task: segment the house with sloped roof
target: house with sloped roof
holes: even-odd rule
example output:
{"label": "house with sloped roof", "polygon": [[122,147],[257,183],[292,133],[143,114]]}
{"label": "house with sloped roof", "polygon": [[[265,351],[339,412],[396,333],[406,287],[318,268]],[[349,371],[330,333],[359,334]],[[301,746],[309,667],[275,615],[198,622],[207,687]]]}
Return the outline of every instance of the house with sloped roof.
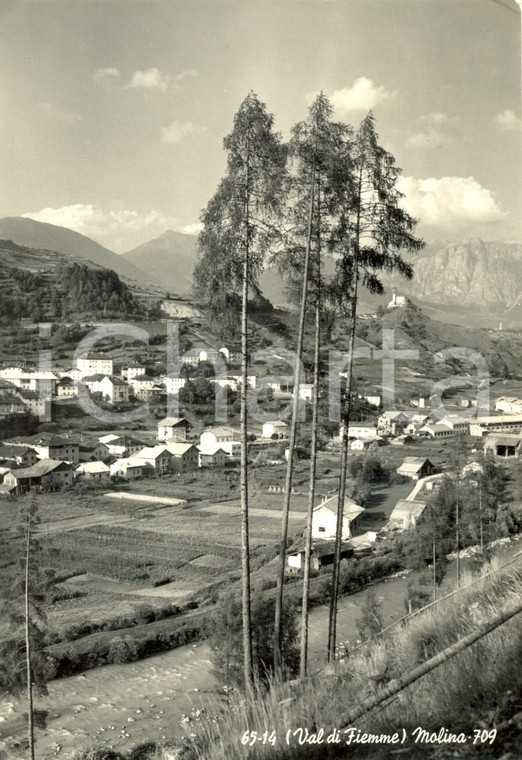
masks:
{"label": "house with sloped roof", "polygon": [[86,480],[99,481],[108,481],[110,478],[110,467],[102,461],[90,461],[81,463],[77,468],[75,472],[75,478],[81,477]]}
{"label": "house with sloped roof", "polygon": [[37,462],[38,458],[36,451],[30,447],[11,445],[8,444],[0,446],[0,463],[5,466],[20,467],[29,467],[33,465]]}
{"label": "house with sloped roof", "polygon": [[219,443],[230,458],[235,458],[239,457],[241,449],[240,434],[238,430],[228,427],[213,427],[203,432],[200,437],[200,446],[202,450],[209,450]]}
{"label": "house with sloped roof", "polygon": [[34,487],[51,488],[58,488],[63,486],[72,484],[74,476],[74,467],[67,462],[50,459],[44,459],[37,462],[30,467],[13,469],[6,473],[4,477],[4,483],[8,485],[14,485],[18,494],[22,493]]}
{"label": "house with sloped roof", "polygon": [[201,446],[197,446],[198,451],[199,465],[200,468],[223,468],[230,457],[228,455],[219,443],[214,446],[203,450]]}
{"label": "house with sloped roof", "polygon": [[199,449],[193,444],[180,441],[171,441],[164,446],[172,457],[171,462],[171,469],[176,472],[188,472],[198,469],[199,465]]}
{"label": "house with sloped roof", "polygon": [[131,456],[115,460],[110,466],[110,471],[111,477],[119,477],[123,479],[130,480],[140,479],[141,478],[148,475],[153,474],[154,470],[145,460],[136,458]]}
{"label": "house with sloped roof", "polygon": [[186,440],[188,432],[190,428],[190,423],[185,418],[171,417],[167,416],[158,422],[158,440],[162,441],[177,440]]}
{"label": "house with sloped roof", "polygon": [[437,469],[431,462],[429,459],[420,457],[406,457],[401,465],[396,470],[397,474],[416,480],[426,477],[435,473]]}
{"label": "house with sloped roof", "polygon": [[103,380],[99,383],[100,390],[105,400],[106,400],[113,404],[128,402],[130,389],[128,383],[121,379],[115,376],[105,376]]}
{"label": "house with sloped roof", "polygon": [[29,447],[34,449],[40,459],[45,459],[62,460],[68,462],[79,463],[79,444],[76,440],[49,432],[45,432],[31,436],[19,437],[8,442],[13,445]]}
{"label": "house with sloped roof", "polygon": [[415,526],[416,523],[423,513],[426,507],[426,503],[418,500],[410,500],[404,499],[398,501],[393,510],[389,518],[387,525],[388,529],[397,529],[403,531]]}
{"label": "house with sloped roof", "polygon": [[383,435],[401,435],[406,427],[409,423],[409,417],[405,412],[393,410],[384,411],[378,418],[377,423],[377,433]]}
{"label": "house with sloped roof", "polygon": [[[318,505],[313,509],[312,524],[312,538],[329,540],[335,538],[337,526],[337,510],[338,496],[337,494],[329,498],[326,498]],[[346,540],[351,539],[353,532],[357,529],[362,514],[365,510],[350,498],[346,496],[345,498],[341,539]]]}
{"label": "house with sloped roof", "polygon": [[165,445],[159,445],[152,447],[145,447],[134,454],[134,459],[142,461],[152,467],[155,473],[160,475],[165,474],[172,469],[173,455]]}
{"label": "house with sloped roof", "polygon": [[106,444],[109,454],[119,457],[132,456],[142,449],[146,446],[146,442],[134,436],[128,435],[121,436],[107,436],[100,440],[100,442]]}

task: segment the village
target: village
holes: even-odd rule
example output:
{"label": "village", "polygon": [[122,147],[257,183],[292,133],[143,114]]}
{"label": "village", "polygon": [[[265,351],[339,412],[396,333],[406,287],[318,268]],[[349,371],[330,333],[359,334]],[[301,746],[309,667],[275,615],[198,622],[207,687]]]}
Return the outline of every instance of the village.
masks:
{"label": "village", "polygon": [[[202,425],[194,418],[164,416],[155,422],[130,427],[109,425],[110,432],[99,435],[89,430],[61,430],[5,438],[0,447],[0,496],[13,500],[31,490],[48,493],[73,489],[86,482],[101,495],[104,488],[123,491],[127,500],[138,500],[149,482],[155,495],[142,497],[147,502],[183,503],[176,491],[176,478],[204,471],[207,484],[237,471],[241,447],[239,428],[229,424]],[[468,441],[469,461],[463,472],[479,468],[478,455],[482,451],[503,462],[518,459],[522,444],[522,399],[498,395],[494,402],[494,414],[476,416],[477,399],[459,394],[445,411],[431,409],[428,396],[411,396],[407,409],[384,410],[380,393],[370,388],[357,395],[366,408],[366,418],[349,425],[348,436],[351,457],[384,455],[394,469],[399,488],[398,495],[389,487],[385,511],[361,505],[347,496],[342,527],[343,556],[361,556],[373,551],[386,537],[414,526],[448,467],[442,446],[455,437]],[[138,403],[155,404],[156,409],[176,398],[187,383],[188,373],[180,372],[179,376],[151,375],[143,364],[131,358],[127,362],[104,351],[82,355],[73,366],[56,366],[44,372],[24,360],[18,363],[4,361],[0,369],[0,417],[26,413],[49,420],[50,410],[74,402],[82,392],[105,410],[134,408]],[[260,462],[257,468],[269,472],[264,492],[272,506],[284,489],[279,475],[288,456],[289,420],[275,417],[269,421],[251,425],[249,432],[249,457]],[[332,562],[336,523],[336,490],[328,487],[318,494],[313,521],[314,569]],[[215,365],[227,366],[227,374],[207,378],[214,387],[237,392],[240,382],[237,350],[207,345],[190,350],[183,358],[185,369],[205,366],[215,373]],[[291,381],[266,376],[250,374],[247,381],[252,390],[263,386],[283,407],[294,397]],[[301,382],[298,389],[299,404],[306,408],[311,404],[313,384]],[[300,573],[303,549],[288,554],[287,567],[289,574]],[[337,450],[344,432],[341,424],[326,445],[324,455]],[[387,310],[407,308],[409,301],[394,291]],[[297,489],[293,502],[300,502]]]}

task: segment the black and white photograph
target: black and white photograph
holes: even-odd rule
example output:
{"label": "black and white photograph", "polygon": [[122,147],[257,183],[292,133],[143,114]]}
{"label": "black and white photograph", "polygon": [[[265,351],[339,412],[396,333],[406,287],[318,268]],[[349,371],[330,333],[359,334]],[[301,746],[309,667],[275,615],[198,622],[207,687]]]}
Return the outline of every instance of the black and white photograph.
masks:
{"label": "black and white photograph", "polygon": [[522,755],[522,0],[0,0],[0,760],[520,760]]}

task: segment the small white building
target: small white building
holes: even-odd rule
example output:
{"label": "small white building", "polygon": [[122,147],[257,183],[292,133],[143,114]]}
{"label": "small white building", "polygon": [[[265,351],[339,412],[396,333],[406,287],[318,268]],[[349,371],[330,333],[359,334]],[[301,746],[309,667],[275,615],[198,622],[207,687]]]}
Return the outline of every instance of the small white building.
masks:
{"label": "small white building", "polygon": [[272,439],[273,437],[282,438],[287,437],[288,430],[288,426],[286,422],[279,420],[275,421],[263,423],[262,430],[262,437],[266,439]]}
{"label": "small white building", "polygon": [[299,385],[299,399],[306,401],[311,401],[312,399],[314,385],[312,384],[303,383]]}
{"label": "small white building", "polygon": [[157,437],[159,441],[180,440],[186,440],[188,431],[190,427],[190,423],[184,418],[166,417],[158,422],[158,432]]}
{"label": "small white building", "polygon": [[407,477],[413,480],[417,480],[432,475],[436,472],[436,468],[429,459],[420,457],[406,457],[401,465],[396,470],[397,474]]}
{"label": "small white building", "polygon": [[357,438],[351,441],[350,449],[354,451],[364,451],[382,445],[384,441],[381,436],[376,435],[372,437]]}
{"label": "small white building", "polygon": [[110,465],[110,473],[111,477],[118,477],[129,480],[139,479],[148,474],[153,470],[144,460],[137,459],[133,457],[118,459]]}
{"label": "small white building", "polygon": [[[333,497],[326,499],[320,504],[314,508],[312,520],[312,538],[319,539],[332,539],[336,537],[337,515],[337,508],[338,496],[334,495]],[[358,505],[349,497],[345,497],[342,531],[341,540],[347,540],[352,537],[352,533],[356,528],[364,509]]]}
{"label": "small white building", "polygon": [[108,481],[110,478],[110,467],[103,462],[99,461],[82,462],[76,469],[74,474],[76,478],[80,476],[87,480],[102,481]]}
{"label": "small white building", "polygon": [[223,449],[221,445],[217,444],[214,448],[203,449],[201,446],[198,446],[198,463],[200,468],[220,468],[224,467],[229,458],[227,452]]}

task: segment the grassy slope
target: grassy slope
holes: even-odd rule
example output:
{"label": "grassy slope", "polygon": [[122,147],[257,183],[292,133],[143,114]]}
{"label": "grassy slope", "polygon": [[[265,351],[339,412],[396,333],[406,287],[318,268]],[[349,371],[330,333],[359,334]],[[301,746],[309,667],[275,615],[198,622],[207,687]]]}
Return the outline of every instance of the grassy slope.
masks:
{"label": "grassy slope", "polygon": [[[489,578],[484,579],[399,626],[352,654],[342,671],[330,676],[323,672],[306,681],[276,688],[265,698],[257,701],[249,699],[230,710],[215,723],[206,723],[192,729],[199,735],[194,756],[201,760],[232,760],[246,757],[240,739],[246,729],[262,732],[267,728],[276,732],[279,742],[274,746],[257,744],[249,750],[249,759],[269,760],[351,757],[379,759],[390,758],[390,747],[327,745],[298,745],[295,740],[287,747],[283,739],[287,730],[305,726],[311,730],[324,726],[327,734],[334,728],[343,728],[343,716],[374,692],[371,676],[383,672],[387,665],[391,678],[397,678],[455,642],[520,598],[522,591],[522,568],[520,561],[515,565]],[[409,738],[417,726],[437,732],[442,726],[455,733],[463,732],[472,737],[474,728],[492,729],[518,713],[519,724],[522,689],[522,672],[518,666],[522,652],[522,616],[519,615],[412,685],[382,707],[356,722],[357,728],[373,733],[392,733],[404,727]],[[410,742],[401,746],[408,758],[499,757],[508,750],[515,751],[509,758],[520,757],[522,746],[514,725],[507,725],[492,745],[474,746],[471,740],[454,754],[455,746],[420,746]]]}

